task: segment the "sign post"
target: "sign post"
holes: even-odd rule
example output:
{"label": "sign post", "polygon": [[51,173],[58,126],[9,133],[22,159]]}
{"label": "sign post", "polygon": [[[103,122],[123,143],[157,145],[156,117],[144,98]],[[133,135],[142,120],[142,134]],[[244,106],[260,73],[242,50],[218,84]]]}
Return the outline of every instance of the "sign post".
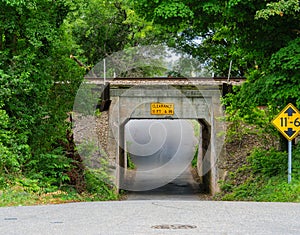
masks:
{"label": "sign post", "polygon": [[291,181],[292,167],[292,142],[290,139],[288,142],[288,183],[292,182]]}
{"label": "sign post", "polygon": [[292,182],[291,181],[292,175],[292,141],[298,134],[300,130],[300,113],[298,109],[290,103],[272,120],[272,124],[277,128],[288,141],[288,183]]}

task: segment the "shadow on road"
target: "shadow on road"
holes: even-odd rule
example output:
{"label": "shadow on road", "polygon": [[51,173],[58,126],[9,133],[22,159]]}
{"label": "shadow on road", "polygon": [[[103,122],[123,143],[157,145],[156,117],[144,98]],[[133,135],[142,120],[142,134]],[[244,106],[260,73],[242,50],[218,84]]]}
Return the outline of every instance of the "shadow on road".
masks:
{"label": "shadow on road", "polygon": [[[143,191],[127,191],[127,200],[210,200],[210,196],[201,190],[201,186],[195,180],[192,174],[191,167],[190,167],[177,177],[177,178],[165,185],[151,190]],[[132,179],[133,181],[137,181],[137,179]]]}

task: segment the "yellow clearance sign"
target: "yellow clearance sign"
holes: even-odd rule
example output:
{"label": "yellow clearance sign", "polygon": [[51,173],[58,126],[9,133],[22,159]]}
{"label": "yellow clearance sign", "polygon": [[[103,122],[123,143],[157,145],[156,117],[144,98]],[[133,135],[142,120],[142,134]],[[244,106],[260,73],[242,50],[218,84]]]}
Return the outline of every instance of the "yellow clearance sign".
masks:
{"label": "yellow clearance sign", "polygon": [[272,124],[281,132],[286,139],[291,140],[295,138],[298,134],[300,130],[300,113],[298,109],[290,103],[272,120]]}
{"label": "yellow clearance sign", "polygon": [[151,103],[151,108],[150,106],[151,111],[151,115],[174,115],[174,104],[172,103]]}

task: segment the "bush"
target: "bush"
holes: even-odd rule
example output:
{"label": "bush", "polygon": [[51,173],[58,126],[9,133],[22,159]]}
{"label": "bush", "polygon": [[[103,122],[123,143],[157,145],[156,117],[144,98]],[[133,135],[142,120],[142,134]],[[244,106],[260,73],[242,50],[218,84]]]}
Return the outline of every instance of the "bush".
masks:
{"label": "bush", "polygon": [[29,153],[29,146],[25,144],[21,144],[20,141],[17,141],[17,138],[13,132],[9,128],[11,124],[9,117],[6,112],[6,111],[1,109],[1,102],[0,104],[0,172],[1,176],[0,181],[0,188],[5,187],[9,178],[11,178],[20,172],[22,165],[26,159]]}
{"label": "bush", "polygon": [[98,200],[116,200],[118,197],[116,193],[116,189],[115,188],[111,182],[111,180],[109,176],[106,172],[102,170],[86,169],[85,172],[85,177],[86,187],[88,192],[95,195],[95,199]]}
{"label": "bush", "polygon": [[66,157],[62,149],[59,148],[51,153],[44,154],[40,154],[36,156],[32,156],[31,160],[26,167],[28,169],[24,173],[33,181],[38,180],[38,185],[45,191],[54,191],[56,190],[65,184],[69,182],[69,178],[66,171],[70,170],[72,160]]}
{"label": "bush", "polygon": [[278,151],[276,149],[272,148],[270,150],[256,149],[251,153],[247,160],[249,163],[253,171],[253,173],[260,173],[268,177],[282,174],[286,172],[287,166],[287,153]]}
{"label": "bush", "polygon": [[286,175],[284,176],[278,176],[270,178],[259,190],[257,194],[255,195],[254,200],[257,201],[263,201],[284,202],[300,202],[300,180],[299,176],[295,175],[294,176],[292,181],[289,185],[287,182],[287,177]]}
{"label": "bush", "polygon": [[237,172],[249,169],[252,171],[246,181],[239,185],[235,185],[233,179],[236,174],[232,173],[230,179],[221,183],[221,188],[224,194],[223,195],[222,200],[244,200],[261,201],[284,202],[300,202],[300,152],[300,145],[298,144],[294,149],[292,158],[293,162],[292,169],[293,169],[292,176],[292,181],[289,185],[287,181],[287,153],[278,151],[272,148],[268,150],[260,149],[255,149],[248,158],[248,167],[242,167],[237,170]]}
{"label": "bush", "polygon": [[291,184],[287,183],[287,176],[276,176],[269,178],[267,178],[261,175],[261,176],[256,178],[252,178],[248,180],[243,184],[237,187],[233,188],[232,192],[228,193],[223,196],[222,200],[227,200],[231,201],[235,200],[250,201],[257,201],[280,202],[300,202],[300,181],[299,177],[294,177],[294,178]]}

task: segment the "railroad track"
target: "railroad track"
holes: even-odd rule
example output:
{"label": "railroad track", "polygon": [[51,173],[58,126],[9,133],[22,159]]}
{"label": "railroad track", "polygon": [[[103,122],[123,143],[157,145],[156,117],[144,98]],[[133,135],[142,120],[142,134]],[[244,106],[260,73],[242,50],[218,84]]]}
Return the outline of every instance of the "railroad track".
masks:
{"label": "railroad track", "polygon": [[91,77],[85,77],[86,81],[92,83],[101,83],[108,82],[113,85],[114,84],[118,85],[119,84],[220,84],[224,83],[237,84],[242,83],[247,80],[244,78],[237,77],[233,77],[229,79],[224,77],[200,77],[184,78],[176,77],[172,78],[168,77],[148,78],[123,78],[125,77],[110,78],[106,79],[98,77],[99,78]]}
{"label": "railroad track", "polygon": [[[149,78],[127,78],[124,77],[120,78],[114,78],[113,80],[150,80],[165,80],[174,81],[179,80],[179,81],[183,80],[187,80],[198,81],[196,80],[203,81],[213,81],[211,80],[220,81],[228,81],[228,79],[229,78],[223,77],[193,77],[189,78],[181,77],[167,77]],[[241,82],[239,81],[243,81],[247,80],[245,78],[237,77],[233,77],[229,79],[230,81]]]}

